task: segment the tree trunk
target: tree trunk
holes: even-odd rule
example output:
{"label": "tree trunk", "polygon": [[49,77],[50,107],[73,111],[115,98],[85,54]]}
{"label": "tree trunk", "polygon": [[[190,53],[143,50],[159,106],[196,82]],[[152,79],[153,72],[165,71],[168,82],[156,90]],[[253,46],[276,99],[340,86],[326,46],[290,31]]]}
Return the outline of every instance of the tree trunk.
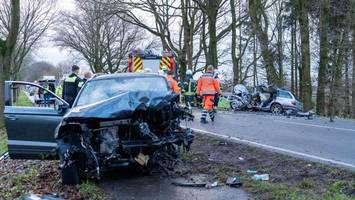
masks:
{"label": "tree trunk", "polygon": [[267,26],[263,29],[261,25],[261,18],[260,13],[264,11],[262,7],[262,4],[260,0],[256,0],[254,1],[249,1],[249,17],[250,15],[252,25],[259,42],[262,56],[266,67],[267,78],[268,84],[275,84],[279,86],[282,84],[276,71],[274,67],[274,66],[271,54],[269,47],[269,40],[267,32]]}
{"label": "tree trunk", "polygon": [[[345,94],[344,102],[345,100],[344,116],[346,117],[350,117],[351,112],[350,109],[350,87],[349,70],[349,57],[347,56],[350,56],[350,50],[348,47],[347,52],[347,53],[345,57],[345,89],[344,96]],[[349,38],[347,40],[349,43]],[[347,46],[349,45],[348,43]]]}
{"label": "tree trunk", "polygon": [[295,56],[294,51],[295,45],[294,40],[295,34],[294,23],[295,23],[292,19],[291,30],[291,53],[290,51],[291,55],[291,89],[292,93],[297,95],[296,91],[295,90],[295,65],[294,67],[295,61]]}
{"label": "tree trunk", "polygon": [[255,88],[258,84],[259,85],[258,83],[257,68],[257,43],[256,39],[257,40],[255,35],[254,33],[253,44],[253,63],[254,61],[253,68],[253,85]]}
{"label": "tree trunk", "polygon": [[298,51],[297,34],[297,21],[295,21],[294,24],[294,53],[295,59],[294,57],[295,67],[295,90],[296,96],[300,97],[299,82],[299,56]]}
{"label": "tree trunk", "polygon": [[233,85],[235,85],[239,83],[239,73],[240,75],[239,63],[236,55],[237,45],[237,39],[236,24],[237,22],[236,17],[235,2],[234,0],[230,0],[231,11],[232,19],[232,33],[231,54],[233,66]]}
{"label": "tree trunk", "polygon": [[329,0],[322,0],[321,3],[320,17],[319,21],[320,39],[320,59],[318,75],[317,99],[316,106],[316,110],[317,114],[322,115],[326,114],[325,113],[325,90],[326,74],[326,70],[328,63],[328,26],[329,26],[328,22]]}
{"label": "tree trunk", "polygon": [[217,35],[216,25],[217,21],[217,12],[216,15],[208,16],[208,25],[209,37],[208,56],[208,64],[212,64],[215,69],[218,67],[217,50],[217,40],[218,42]]}
{"label": "tree trunk", "polygon": [[[284,85],[284,78],[283,61],[284,56],[283,47],[283,18],[281,14],[280,16],[282,17],[278,17],[277,26],[277,36],[278,34],[277,43],[277,49],[278,55],[277,59],[279,71],[279,75],[280,85],[278,86],[283,87]],[[280,4],[280,12],[282,12],[282,1]]]}
{"label": "tree trunk", "polygon": [[355,1],[352,1],[352,26],[352,61],[353,61],[352,66],[352,117],[355,118],[355,19]]}
{"label": "tree trunk", "polygon": [[2,60],[2,55],[0,55],[0,129],[4,127],[4,114],[3,116],[4,110],[4,98],[5,100],[4,95],[4,76]]}
{"label": "tree trunk", "polygon": [[[241,82],[243,78],[242,77],[242,68],[243,64],[242,66],[243,61],[242,56],[242,39],[243,41],[242,34],[242,25],[239,25],[239,43],[238,47],[239,47],[238,59],[237,63],[238,61],[239,75],[239,80],[238,84],[239,83]],[[242,4],[241,0],[238,0],[238,14],[239,20],[241,20],[241,16],[242,10],[241,11]]]}
{"label": "tree trunk", "polygon": [[3,114],[4,110],[4,81],[9,79],[10,78],[11,66],[11,56],[12,56],[15,49],[18,34],[19,30],[20,16],[20,1],[18,0],[11,0],[11,19],[9,32],[6,38],[6,41],[2,41],[0,38],[0,127],[3,127],[4,123],[4,118]]}
{"label": "tree trunk", "polygon": [[301,63],[302,67],[301,74],[301,80],[300,85],[302,89],[301,92],[301,97],[304,104],[304,110],[308,111],[312,109],[312,86],[311,82],[310,63],[310,55],[309,32],[309,21],[308,17],[309,5],[309,1],[297,0],[299,16],[300,31],[301,37]]}
{"label": "tree trunk", "polygon": [[206,64],[208,61],[208,51],[207,42],[206,33],[207,35],[206,30],[206,25],[207,17],[205,13],[202,14],[203,20],[202,25],[201,38],[202,36],[201,45],[202,46],[205,57]]}

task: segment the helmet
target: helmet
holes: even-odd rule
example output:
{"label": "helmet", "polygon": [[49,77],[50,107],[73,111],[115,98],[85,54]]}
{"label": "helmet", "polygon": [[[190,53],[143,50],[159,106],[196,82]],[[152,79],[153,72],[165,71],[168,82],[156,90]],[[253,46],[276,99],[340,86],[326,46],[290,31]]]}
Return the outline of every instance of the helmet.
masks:
{"label": "helmet", "polygon": [[164,71],[168,71],[168,67],[164,65],[164,66],[161,67],[161,70]]}
{"label": "helmet", "polygon": [[192,75],[192,71],[190,69],[186,71],[186,75]]}

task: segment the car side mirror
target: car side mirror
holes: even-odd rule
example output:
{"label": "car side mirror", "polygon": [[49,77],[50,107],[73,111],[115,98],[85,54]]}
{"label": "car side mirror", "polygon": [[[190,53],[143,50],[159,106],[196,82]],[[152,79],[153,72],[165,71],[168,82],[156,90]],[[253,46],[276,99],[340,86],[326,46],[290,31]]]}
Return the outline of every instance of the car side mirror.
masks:
{"label": "car side mirror", "polygon": [[58,99],[56,99],[55,104],[55,108],[58,112],[62,113],[66,112],[69,108],[69,105],[65,104],[67,103],[64,103]]}

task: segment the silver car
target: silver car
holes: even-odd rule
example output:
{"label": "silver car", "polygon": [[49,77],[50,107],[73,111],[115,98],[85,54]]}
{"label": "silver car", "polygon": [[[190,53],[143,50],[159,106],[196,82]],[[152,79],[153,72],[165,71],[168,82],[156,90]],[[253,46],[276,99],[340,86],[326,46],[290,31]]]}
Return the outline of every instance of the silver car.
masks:
{"label": "silver car", "polygon": [[303,108],[303,103],[291,92],[286,90],[278,89],[277,93],[276,98],[272,100],[269,104],[263,107],[261,107],[261,110],[265,111],[269,111],[275,114],[280,114],[288,110],[291,110],[297,112],[302,112]]}

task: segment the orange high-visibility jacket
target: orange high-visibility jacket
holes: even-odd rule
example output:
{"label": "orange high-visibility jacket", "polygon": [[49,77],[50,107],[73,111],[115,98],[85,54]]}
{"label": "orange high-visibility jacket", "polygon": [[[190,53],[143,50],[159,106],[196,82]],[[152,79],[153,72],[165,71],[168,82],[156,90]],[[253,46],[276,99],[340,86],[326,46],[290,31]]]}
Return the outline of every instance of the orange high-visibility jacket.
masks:
{"label": "orange high-visibility jacket", "polygon": [[181,90],[179,86],[178,85],[177,81],[174,79],[172,75],[168,75],[166,78],[167,81],[169,85],[170,90],[177,94],[180,93],[180,89]]}
{"label": "orange high-visibility jacket", "polygon": [[221,93],[219,81],[213,78],[213,72],[207,72],[203,74],[198,81],[197,88],[197,95],[203,95],[201,96],[208,95],[215,95],[216,93],[220,94]]}

